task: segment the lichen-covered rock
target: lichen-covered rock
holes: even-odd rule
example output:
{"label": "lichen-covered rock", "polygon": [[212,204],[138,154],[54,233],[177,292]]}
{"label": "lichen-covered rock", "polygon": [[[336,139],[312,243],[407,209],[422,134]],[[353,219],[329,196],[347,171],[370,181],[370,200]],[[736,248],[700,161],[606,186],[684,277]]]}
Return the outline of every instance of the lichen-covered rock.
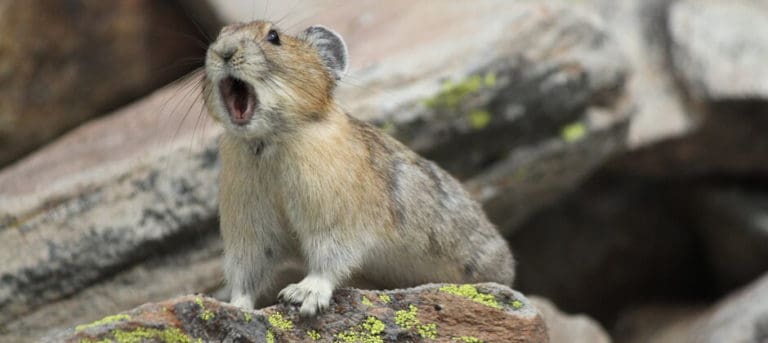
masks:
{"label": "lichen-covered rock", "polygon": [[0,165],[4,165],[84,121],[149,92],[153,89],[182,75],[192,67],[187,63],[178,63],[182,59],[199,56],[202,52],[197,42],[198,31],[193,21],[172,1],[57,1],[31,0],[27,1],[3,1],[0,5],[0,112]]}
{"label": "lichen-covered rock", "polygon": [[299,318],[297,310],[280,305],[249,312],[203,296],[186,296],[158,303],[146,304],[131,311],[109,316],[91,323],[79,325],[57,336],[44,340],[54,342],[98,342],[102,340],[156,342],[301,342],[342,342],[357,343],[412,342],[509,342],[548,343],[546,327],[540,315],[527,299],[519,293],[497,284],[460,285],[434,284],[410,289],[387,291],[369,291],[353,289],[336,290],[329,311],[315,318]]}
{"label": "lichen-covered rock", "polygon": [[[418,2],[408,9],[409,17],[400,18],[409,1],[397,0],[377,7],[378,15],[355,31],[349,24],[372,10],[355,2],[323,21],[347,36],[354,69],[337,90],[340,101],[351,114],[376,124],[463,179],[488,210],[492,219],[510,232],[524,218],[578,183],[606,158],[622,148],[631,107],[623,88],[627,71],[620,53],[595,18],[559,5],[491,0],[472,2]],[[102,307],[72,306],[73,314],[55,310],[64,300],[80,299],[99,282],[111,282],[150,257],[173,251],[182,256],[188,239],[200,235],[215,236],[218,169],[215,138],[220,131],[205,116],[194,79],[171,86],[109,116],[81,127],[26,159],[0,172],[0,258],[7,263],[0,264],[0,327],[0,335],[8,331],[37,333],[30,319],[39,314],[56,316],[55,325],[64,325],[78,318],[97,318],[113,312],[112,307],[131,308],[140,304],[142,287],[114,282],[102,292],[135,293],[134,297],[116,297],[113,305]],[[210,292],[210,281],[191,284],[179,277],[178,289]],[[163,300],[171,286],[141,302]],[[397,19],[403,35],[393,35],[390,20]],[[436,31],[434,23],[449,21],[455,24]]]}
{"label": "lichen-covered rock", "polygon": [[734,99],[768,99],[768,66],[765,62],[768,50],[768,3],[760,0],[685,0],[673,2],[670,9],[668,24],[670,33],[671,47],[670,53],[676,70],[689,93],[700,101],[720,101]]}

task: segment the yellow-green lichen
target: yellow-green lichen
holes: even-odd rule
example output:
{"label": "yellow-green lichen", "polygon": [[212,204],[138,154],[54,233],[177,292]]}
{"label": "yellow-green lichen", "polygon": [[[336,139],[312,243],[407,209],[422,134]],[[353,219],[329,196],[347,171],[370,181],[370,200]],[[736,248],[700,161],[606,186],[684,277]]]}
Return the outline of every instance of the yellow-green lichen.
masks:
{"label": "yellow-green lichen", "polygon": [[363,295],[361,302],[364,305],[368,306],[372,306],[374,305],[371,300],[364,296]]}
{"label": "yellow-green lichen", "polygon": [[316,330],[308,330],[307,333],[307,335],[311,340],[316,341],[320,339],[321,337],[320,333]]}
{"label": "yellow-green lichen", "polygon": [[518,310],[522,308],[523,308],[524,304],[520,301],[519,300],[515,300],[511,302],[511,305],[514,309]]}
{"label": "yellow-green lichen", "polygon": [[461,337],[457,337],[452,339],[452,340],[459,341],[465,343],[483,343],[485,342],[475,337],[469,336],[463,336]]}
{"label": "yellow-green lichen", "polygon": [[89,328],[95,327],[115,322],[122,321],[130,320],[131,316],[127,314],[118,314],[116,315],[108,316],[101,319],[88,324],[80,325],[76,326],[75,331],[77,332],[85,330]]}
{"label": "yellow-green lichen", "polygon": [[419,335],[423,338],[430,339],[436,339],[437,337],[437,325],[433,323],[431,324],[419,325],[418,328],[417,326]]}
{"label": "yellow-green lichen", "polygon": [[157,329],[153,328],[138,328],[133,330],[114,330],[110,333],[113,338],[112,342],[125,343],[139,343],[149,341],[159,341],[167,343],[193,343],[192,339],[178,328]]}
{"label": "yellow-green lichen", "polygon": [[283,318],[282,314],[278,313],[274,313],[270,315],[269,314],[268,320],[269,322],[272,326],[284,331],[292,329],[294,327],[293,323],[289,320]]}
{"label": "yellow-green lichen", "polygon": [[417,318],[417,311],[418,311],[417,307],[411,304],[408,310],[400,310],[396,311],[395,316],[395,323],[399,326],[407,330],[418,324],[419,322]]}
{"label": "yellow-green lichen", "polygon": [[563,140],[570,143],[580,141],[586,136],[587,130],[586,126],[582,123],[576,122],[578,123],[569,124],[562,128],[561,132],[561,136]]}
{"label": "yellow-green lichen", "polygon": [[244,315],[244,319],[246,322],[250,322],[254,319],[253,318],[252,314],[248,312],[242,311],[243,317]]}
{"label": "yellow-green lichen", "polygon": [[202,299],[203,298],[197,298],[195,299],[195,303],[200,307],[202,311],[199,315],[199,317],[205,321],[208,321],[214,318],[215,316],[214,312],[209,310],[206,308]]}
{"label": "yellow-green lichen", "polygon": [[391,301],[391,297],[389,295],[385,294],[380,294],[379,297],[380,300],[386,304],[389,304]]}
{"label": "yellow-green lichen", "polygon": [[440,291],[459,296],[467,298],[471,300],[485,305],[497,309],[501,309],[501,307],[493,295],[489,294],[480,293],[474,286],[470,285],[461,285],[449,284],[451,285],[446,285],[440,288]]}
{"label": "yellow-green lichen", "polygon": [[491,115],[488,111],[480,110],[474,110],[469,113],[469,123],[473,129],[478,130],[485,128],[491,121]]}
{"label": "yellow-green lichen", "polygon": [[440,92],[435,96],[425,101],[426,106],[433,109],[438,108],[455,108],[463,102],[465,98],[480,91],[484,87],[493,87],[496,83],[496,75],[493,73],[488,73],[485,75],[474,75],[458,82],[446,81],[442,84]]}
{"label": "yellow-green lichen", "polygon": [[369,317],[360,325],[335,335],[339,342],[350,343],[383,343],[384,341],[381,335],[384,331],[386,327],[382,321],[375,317]]}
{"label": "yellow-green lichen", "polygon": [[275,339],[274,334],[271,330],[267,330],[266,337],[266,343],[275,343]]}
{"label": "yellow-green lichen", "polygon": [[496,85],[496,74],[492,72],[488,72],[485,76],[484,79],[484,83],[486,87],[492,87]]}

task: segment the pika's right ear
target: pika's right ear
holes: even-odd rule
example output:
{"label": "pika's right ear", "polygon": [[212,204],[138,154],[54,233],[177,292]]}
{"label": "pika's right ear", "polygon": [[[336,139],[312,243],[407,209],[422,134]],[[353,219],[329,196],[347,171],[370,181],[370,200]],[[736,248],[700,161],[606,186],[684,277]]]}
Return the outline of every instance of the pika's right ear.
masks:
{"label": "pika's right ear", "polygon": [[304,40],[314,47],[319,53],[324,62],[333,72],[337,80],[341,79],[342,74],[346,72],[347,66],[348,54],[346,44],[340,35],[334,31],[323,26],[318,25],[307,28],[298,38]]}

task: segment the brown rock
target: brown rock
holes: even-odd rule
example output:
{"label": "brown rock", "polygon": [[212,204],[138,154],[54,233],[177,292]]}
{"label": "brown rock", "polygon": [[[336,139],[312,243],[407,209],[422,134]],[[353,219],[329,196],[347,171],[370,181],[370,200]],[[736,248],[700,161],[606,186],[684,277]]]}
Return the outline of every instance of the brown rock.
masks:
{"label": "brown rock", "polygon": [[[353,289],[336,290],[329,311],[313,319],[301,319],[296,310],[279,305],[255,311],[245,311],[213,299],[197,296],[186,296],[159,303],[147,304],[128,312],[108,317],[90,324],[80,325],[46,341],[57,342],[86,342],[133,337],[150,341],[173,341],[168,337],[175,337],[175,342],[193,342],[199,339],[206,342],[303,342],[424,342],[547,343],[548,339],[544,322],[530,302],[519,293],[497,284],[466,285],[462,286],[432,284],[410,289],[390,291],[368,291]],[[467,295],[476,295],[476,299],[451,293],[451,288],[464,290]]]}
{"label": "brown rock", "polygon": [[89,0],[67,1],[30,0],[26,1],[1,1],[0,6],[0,165],[6,164],[89,118],[121,105],[181,75],[200,60],[193,63],[187,58],[200,57],[202,52],[198,31],[182,9],[172,1],[128,0],[106,2]]}

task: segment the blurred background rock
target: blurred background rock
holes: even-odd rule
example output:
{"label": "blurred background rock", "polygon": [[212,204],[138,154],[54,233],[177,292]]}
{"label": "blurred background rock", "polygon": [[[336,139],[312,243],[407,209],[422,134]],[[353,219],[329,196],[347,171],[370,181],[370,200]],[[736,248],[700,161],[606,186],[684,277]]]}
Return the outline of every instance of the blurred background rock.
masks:
{"label": "blurred background rock", "polygon": [[[181,78],[202,63],[204,48],[224,23],[268,18],[294,34],[310,24],[322,23],[340,31],[350,46],[351,70],[337,92],[349,112],[380,127],[459,177],[510,241],[519,263],[515,289],[538,297],[554,341],[679,342],[768,341],[768,291],[764,275],[768,269],[768,17],[768,3],[760,0],[722,0],[438,1],[268,1],[264,0],[88,1],[0,1],[0,166],[0,329],[0,341],[28,341],[146,303],[195,292],[217,295],[222,285],[216,206],[217,154],[215,140],[220,130],[206,118],[199,98],[199,74]],[[590,316],[577,323],[550,318],[561,312]]]}

